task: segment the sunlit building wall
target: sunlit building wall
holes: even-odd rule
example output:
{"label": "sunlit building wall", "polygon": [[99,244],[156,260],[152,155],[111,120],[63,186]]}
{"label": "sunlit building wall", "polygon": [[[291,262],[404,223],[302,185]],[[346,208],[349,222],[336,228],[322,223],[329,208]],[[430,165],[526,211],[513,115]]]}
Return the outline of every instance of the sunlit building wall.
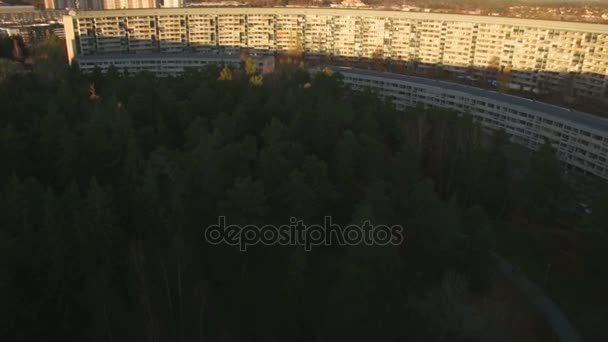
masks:
{"label": "sunlit building wall", "polygon": [[157,7],[156,4],[156,0],[103,0],[103,8],[107,10],[118,9],[134,9],[153,8]]}
{"label": "sunlit building wall", "polygon": [[572,97],[608,98],[608,25],[491,17],[386,11],[334,9],[275,8],[169,8],[164,9],[74,12],[64,19],[72,22],[73,31],[66,34],[68,44],[72,44],[73,58],[79,55],[150,52],[173,53],[198,51],[238,53],[240,49],[252,49],[262,53],[273,53],[279,51],[299,50],[309,57],[324,56],[346,59],[381,59],[394,64],[403,63],[420,72],[435,72],[439,70],[451,73],[481,75],[490,71],[504,71],[506,87],[516,90],[538,92],[562,91],[566,88]]}
{"label": "sunlit building wall", "polygon": [[184,7],[184,0],[161,0],[161,7],[165,8],[169,8]]}

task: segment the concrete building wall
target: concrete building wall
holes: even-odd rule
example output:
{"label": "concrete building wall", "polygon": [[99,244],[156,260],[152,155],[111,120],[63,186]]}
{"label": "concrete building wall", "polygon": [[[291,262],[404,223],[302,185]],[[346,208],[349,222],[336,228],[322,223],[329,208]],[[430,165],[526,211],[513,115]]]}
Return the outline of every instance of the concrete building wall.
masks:
{"label": "concrete building wall", "polygon": [[[608,97],[608,25],[490,17],[361,10],[258,8],[180,8],[155,10],[73,12],[79,39],[74,54],[133,53],[140,51],[177,52],[186,51],[230,51],[237,54],[240,49],[250,49],[271,53],[275,51],[300,50],[309,56],[329,56],[354,59],[385,59],[395,63],[409,63],[422,71],[434,72],[438,70],[461,73],[482,72],[489,70],[510,70],[507,87],[524,91],[547,92],[571,89],[571,95],[598,99]],[[109,33],[110,39],[106,41],[105,36],[109,29],[108,22],[115,27],[126,40],[125,44],[119,44],[113,33]],[[150,1],[145,0],[106,0],[116,6],[118,2]],[[89,26],[93,29],[84,31],[79,28]],[[89,39],[99,43],[90,44]]]}
{"label": "concrete building wall", "polygon": [[535,151],[546,142],[550,142],[557,150],[561,161],[572,167],[608,180],[608,121],[592,115],[526,99],[457,84],[401,75],[348,68],[330,67],[334,71],[342,74],[344,82],[356,90],[371,88],[381,96],[391,99],[397,109],[403,110],[408,107],[416,106],[449,108],[463,114],[470,115],[485,128],[493,130],[504,130],[511,138],[513,142]]}
{"label": "concrete building wall", "polygon": [[[166,54],[151,53],[131,56],[114,55],[82,57],[74,61],[84,73],[92,72],[96,67],[103,73],[107,72],[110,67],[114,67],[119,72],[126,72],[133,74],[140,72],[150,72],[160,77],[171,76],[177,76],[185,72],[188,68],[201,69],[208,65],[228,65],[234,68],[239,68],[242,63],[239,55],[228,55],[206,54],[193,53],[180,55],[172,54]],[[259,70],[263,73],[273,72],[274,66],[274,59],[271,55],[262,57],[255,57],[254,59]]]}

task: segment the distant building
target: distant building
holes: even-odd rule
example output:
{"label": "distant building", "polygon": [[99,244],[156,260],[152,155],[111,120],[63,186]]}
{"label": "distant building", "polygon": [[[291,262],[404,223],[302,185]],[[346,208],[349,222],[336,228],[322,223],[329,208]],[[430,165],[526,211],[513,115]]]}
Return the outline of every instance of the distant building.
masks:
{"label": "distant building", "polygon": [[68,9],[91,10],[98,10],[102,9],[106,10],[119,9],[137,9],[156,8],[157,4],[156,0],[44,0],[45,9]]}
{"label": "distant building", "polygon": [[64,28],[62,24],[51,24],[51,29],[53,34],[56,36],[61,39],[65,39],[65,32]]}
{"label": "distant building", "polygon": [[13,25],[9,25],[4,27],[0,27],[0,36],[4,35],[9,36],[20,36],[22,39],[25,45],[32,45],[42,41],[52,34],[57,35],[60,39],[65,37],[63,25],[59,24],[53,24],[45,23],[43,24]]}
{"label": "distant building", "polygon": [[116,9],[135,9],[152,8],[156,8],[156,0],[103,0],[103,8],[107,10]]}
{"label": "distant building", "polygon": [[48,9],[43,11],[37,10],[32,6],[0,6],[0,23],[25,23],[29,24],[34,23],[47,22],[53,20],[60,20],[68,12],[64,9]]}
{"label": "distant building", "polygon": [[75,8],[75,0],[44,0],[44,5],[45,9],[62,9]]}
{"label": "distant building", "polygon": [[75,8],[79,10],[100,10],[104,9],[103,6],[103,0],[74,0],[75,2]]}
{"label": "distant building", "polygon": [[362,8],[367,7],[369,6],[359,0],[345,0],[338,4],[331,4],[330,7],[335,8]]}
{"label": "distant building", "polygon": [[166,8],[171,8],[184,7],[184,0],[161,0],[162,2],[161,7]]}
{"label": "distant building", "polygon": [[20,35],[20,30],[18,27],[14,27],[10,26],[12,27],[0,27],[0,37],[7,37],[16,36]]}

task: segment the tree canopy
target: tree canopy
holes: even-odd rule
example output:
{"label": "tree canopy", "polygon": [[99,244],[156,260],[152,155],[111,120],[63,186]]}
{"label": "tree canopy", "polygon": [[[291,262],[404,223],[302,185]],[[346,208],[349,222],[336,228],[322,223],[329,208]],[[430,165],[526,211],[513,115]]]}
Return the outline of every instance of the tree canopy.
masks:
{"label": "tree canopy", "polygon": [[[2,340],[20,341],[49,340],[68,336],[82,340],[293,340],[384,340],[465,341],[481,340],[488,332],[475,325],[459,325],[467,311],[464,301],[446,320],[443,308],[453,306],[453,297],[437,303],[447,281],[465,285],[466,291],[484,291],[493,239],[491,218],[502,217],[511,207],[510,176],[504,150],[505,138],[500,134],[484,148],[482,131],[472,119],[445,110],[413,108],[401,113],[371,92],[355,93],[344,86],[339,75],[326,72],[313,75],[298,67],[262,77],[252,70],[234,71],[225,67],[210,67],[203,70],[191,70],[179,77],[158,78],[148,74],[127,75],[114,71],[84,75],[75,68],[50,78],[34,73],[12,75],[0,85],[0,178],[1,252]],[[377,224],[397,224],[405,227],[406,240],[401,246],[318,247],[307,253],[299,246],[254,246],[244,254],[231,246],[206,244],[202,232],[222,215],[235,224],[285,224],[294,216],[309,224],[321,223],[328,214],[340,226],[369,220]],[[559,184],[551,151],[544,149],[526,179],[533,185],[539,177],[551,177],[551,184]],[[551,196],[553,189],[532,186],[533,201]],[[534,207],[533,218],[550,215],[553,205]]]}

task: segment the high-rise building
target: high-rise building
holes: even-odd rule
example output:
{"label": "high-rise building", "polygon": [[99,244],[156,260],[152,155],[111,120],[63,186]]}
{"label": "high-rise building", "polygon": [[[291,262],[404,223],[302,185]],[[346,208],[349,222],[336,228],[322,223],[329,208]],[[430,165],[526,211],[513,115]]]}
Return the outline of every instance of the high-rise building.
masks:
{"label": "high-rise building", "polygon": [[135,9],[152,8],[156,8],[156,0],[103,0],[103,8],[107,10],[116,9]]}
{"label": "high-rise building", "polygon": [[161,5],[160,6],[164,8],[171,8],[184,7],[184,0],[159,0],[161,1]]}
{"label": "high-rise building", "polygon": [[[608,98],[608,25],[494,17],[368,10],[267,8],[170,8],[122,12],[100,11],[74,13],[70,18],[74,21],[75,54],[201,51],[237,51],[241,49],[250,49],[265,53],[280,51],[301,50],[308,58],[329,56],[340,59],[387,60],[393,65],[403,64],[419,73],[446,73],[458,77],[469,74],[476,78],[486,78],[486,74],[501,74],[501,79],[487,80],[518,91],[540,93],[568,93],[568,97]],[[127,2],[143,0],[105,0],[108,8],[153,5]],[[100,0],[75,0],[79,2]]]}
{"label": "high-rise building", "polygon": [[58,9],[75,8],[75,0],[44,0],[44,3],[45,9]]}
{"label": "high-rise building", "polygon": [[[433,74],[438,72],[467,77],[492,70],[501,74],[500,85],[520,91],[566,93],[581,98],[608,99],[608,25],[492,17],[366,10],[306,9],[281,8],[170,8],[149,10],[71,12],[64,20],[68,57],[89,70],[96,66],[107,69],[111,65],[135,71],[147,70],[162,75],[172,75],[217,59],[234,63],[240,50],[248,50],[260,55],[298,50],[307,58],[329,57],[335,59],[376,62],[382,60],[393,66],[398,65]],[[551,142],[559,151],[561,160],[568,165],[608,179],[608,126],[606,120],[568,109],[467,86],[450,87],[448,83],[414,78],[400,78],[388,73],[344,72],[345,82],[357,87],[373,87],[401,108],[417,104],[450,108],[471,115],[484,127],[492,129],[505,129],[514,142],[534,150],[545,141]]]}
{"label": "high-rise building", "polygon": [[34,23],[30,24],[11,24],[0,28],[0,36],[4,35],[11,36],[20,36],[26,46],[34,45],[46,39],[51,35],[55,35],[60,38],[64,38],[64,29],[62,25],[57,23]]}
{"label": "high-rise building", "polygon": [[103,9],[103,0],[74,0],[75,4],[75,8],[79,10],[99,10]]}

